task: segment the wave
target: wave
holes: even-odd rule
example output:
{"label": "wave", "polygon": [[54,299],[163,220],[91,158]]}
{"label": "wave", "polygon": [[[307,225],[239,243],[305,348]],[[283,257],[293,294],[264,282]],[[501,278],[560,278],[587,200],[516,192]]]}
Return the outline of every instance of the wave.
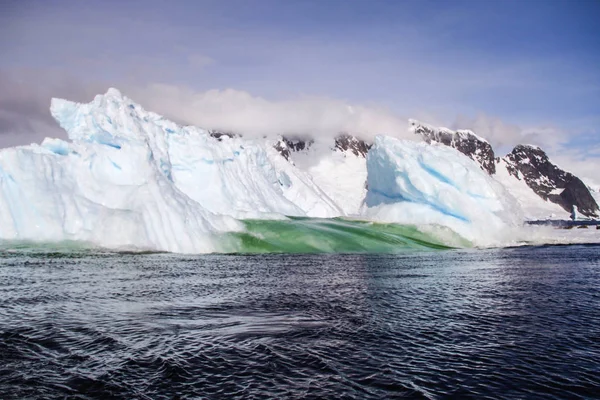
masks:
{"label": "wave", "polygon": [[245,231],[228,234],[229,239],[225,253],[394,253],[409,250],[440,250],[461,247],[472,247],[472,244],[447,228],[439,226],[430,226],[422,228],[410,225],[386,224],[341,218],[324,219],[301,217],[290,217],[284,220],[244,220]]}

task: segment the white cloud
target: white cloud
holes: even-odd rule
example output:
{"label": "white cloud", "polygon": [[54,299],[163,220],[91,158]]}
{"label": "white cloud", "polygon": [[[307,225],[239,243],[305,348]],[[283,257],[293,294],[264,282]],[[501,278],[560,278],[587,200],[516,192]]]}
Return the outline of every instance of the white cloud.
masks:
{"label": "white cloud", "polygon": [[167,116],[179,122],[219,130],[238,132],[254,136],[282,134],[311,135],[318,137],[325,135],[333,135],[343,132],[353,133],[364,138],[371,138],[377,134],[386,134],[398,137],[413,139],[413,135],[409,133],[407,120],[396,116],[384,108],[375,106],[353,105],[340,100],[320,97],[303,97],[279,101],[272,101],[252,95],[246,92],[232,89],[197,92],[187,88],[161,84],[155,84],[144,87],[133,87],[125,90],[133,100],[139,99],[145,108]]}
{"label": "white cloud", "polygon": [[457,117],[452,125],[453,129],[469,129],[488,140],[492,145],[497,155],[503,155],[512,150],[512,148],[518,144],[530,144],[539,146],[543,148],[547,151],[551,151],[561,148],[563,143],[566,141],[567,135],[563,130],[553,126],[537,126],[523,127],[507,122],[501,118],[481,113],[474,118],[461,115]]}

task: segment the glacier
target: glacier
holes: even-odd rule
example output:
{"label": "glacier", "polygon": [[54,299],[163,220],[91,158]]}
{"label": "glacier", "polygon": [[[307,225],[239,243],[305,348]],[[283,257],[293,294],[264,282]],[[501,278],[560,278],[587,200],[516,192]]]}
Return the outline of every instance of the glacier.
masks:
{"label": "glacier", "polygon": [[[315,153],[294,154],[295,160],[287,160],[274,148],[275,138],[214,137],[205,129],[177,124],[155,113],[147,111],[114,88],[85,104],[59,99],[52,99],[50,113],[68,134],[68,140],[46,138],[42,143],[0,150],[0,240],[46,242],[75,241],[113,249],[138,249],[187,253],[236,251],[235,238],[248,230],[247,220],[285,220],[290,217],[332,218],[337,217],[417,226],[424,231],[433,226],[447,228],[475,245],[492,246],[520,221],[519,206],[503,186],[482,171],[477,163],[452,148],[378,135],[366,159],[325,148]],[[319,224],[320,235],[331,228],[328,224]]]}

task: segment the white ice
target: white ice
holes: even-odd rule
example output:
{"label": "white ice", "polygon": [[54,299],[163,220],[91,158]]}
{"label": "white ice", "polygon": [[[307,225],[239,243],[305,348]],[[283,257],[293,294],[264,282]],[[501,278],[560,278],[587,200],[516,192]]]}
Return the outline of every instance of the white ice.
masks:
{"label": "white ice", "polygon": [[400,140],[385,136],[378,136],[367,157],[368,187],[364,213],[371,218],[382,221],[416,225],[431,224],[446,226],[478,245],[493,245],[505,240],[510,228],[516,227],[520,220],[519,209],[515,201],[500,184],[484,172],[477,163],[452,148],[434,143],[428,144]]}

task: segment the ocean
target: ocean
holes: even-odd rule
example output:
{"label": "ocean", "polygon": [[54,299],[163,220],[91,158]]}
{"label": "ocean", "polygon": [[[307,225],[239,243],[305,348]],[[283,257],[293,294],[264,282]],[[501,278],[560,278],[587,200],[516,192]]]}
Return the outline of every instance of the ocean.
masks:
{"label": "ocean", "polygon": [[0,398],[9,399],[264,399],[503,398],[600,398],[600,245],[569,245],[476,250],[411,249],[395,254],[276,254],[187,256],[163,253],[115,253],[74,248],[26,247],[0,251]]}

